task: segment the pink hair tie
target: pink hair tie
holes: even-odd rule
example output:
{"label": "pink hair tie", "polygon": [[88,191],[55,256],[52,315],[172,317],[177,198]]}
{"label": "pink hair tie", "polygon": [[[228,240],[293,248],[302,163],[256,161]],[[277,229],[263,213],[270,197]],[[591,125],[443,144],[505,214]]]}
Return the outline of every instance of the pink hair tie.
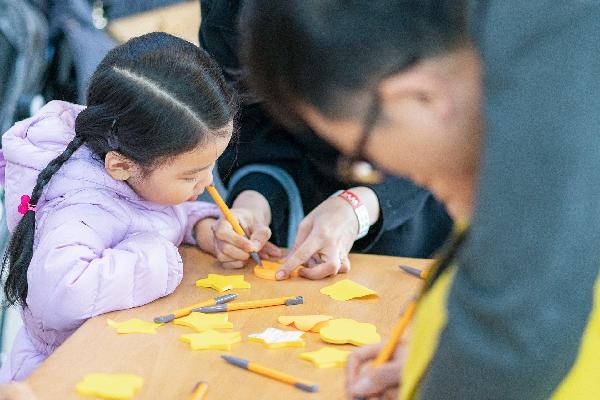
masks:
{"label": "pink hair tie", "polygon": [[29,195],[24,195],[22,196],[21,197],[21,202],[19,206],[18,207],[18,211],[19,213],[24,215],[29,211],[33,211],[35,212],[38,206],[30,204],[31,199]]}

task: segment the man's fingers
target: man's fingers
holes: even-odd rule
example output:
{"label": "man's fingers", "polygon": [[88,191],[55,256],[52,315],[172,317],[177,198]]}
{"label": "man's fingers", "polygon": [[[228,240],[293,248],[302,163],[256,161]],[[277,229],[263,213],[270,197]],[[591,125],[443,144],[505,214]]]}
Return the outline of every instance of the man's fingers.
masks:
{"label": "man's fingers", "polygon": [[320,241],[316,238],[312,236],[309,236],[306,241],[293,252],[289,254],[284,264],[277,272],[276,276],[278,280],[287,278],[292,271],[298,266],[303,264],[310,259],[312,255],[320,249],[321,245]]}
{"label": "man's fingers", "polygon": [[342,273],[347,273],[350,271],[351,267],[351,265],[348,257],[347,255],[342,258],[340,269],[339,272]]}
{"label": "man's fingers", "polygon": [[335,275],[339,271],[341,266],[341,262],[339,254],[339,251],[337,247],[329,247],[323,251],[323,253],[321,257],[324,262],[320,264],[310,268],[303,268],[300,272],[301,276],[306,278],[315,280],[322,279],[328,276]]}
{"label": "man's fingers", "polygon": [[354,351],[349,355],[345,365],[346,377],[346,386],[348,393],[351,387],[356,383],[358,374],[363,364],[372,360],[377,356],[383,345],[381,344],[375,344],[362,347]]}
{"label": "man's fingers", "polygon": [[309,235],[312,229],[312,224],[305,218],[300,224],[298,229],[294,243],[291,249],[291,253],[295,251],[305,242]]}
{"label": "man's fingers", "polygon": [[384,364],[374,369],[370,364],[365,366],[360,374],[360,378],[356,384],[352,386],[350,391],[353,397],[367,397],[377,395],[381,395],[389,389],[393,389],[399,386],[401,365],[399,361],[396,361]]}

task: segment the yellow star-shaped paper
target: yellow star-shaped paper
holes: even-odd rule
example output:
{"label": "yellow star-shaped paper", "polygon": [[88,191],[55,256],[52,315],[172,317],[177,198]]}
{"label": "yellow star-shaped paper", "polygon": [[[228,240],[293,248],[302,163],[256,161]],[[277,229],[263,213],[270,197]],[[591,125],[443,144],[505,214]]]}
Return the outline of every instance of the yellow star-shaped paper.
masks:
{"label": "yellow star-shaped paper", "polygon": [[179,340],[190,344],[192,350],[205,350],[209,349],[220,350],[231,350],[232,344],[241,342],[241,336],[240,332],[233,332],[223,333],[213,330],[209,330],[201,333],[186,334],[181,336]]}
{"label": "yellow star-shaped paper", "polygon": [[333,319],[333,317],[328,315],[306,315],[302,316],[282,316],[278,317],[278,322],[283,325],[294,327],[300,330],[305,331],[319,332],[319,331],[326,321]]}
{"label": "yellow star-shaped paper", "polygon": [[368,288],[348,279],[343,280],[339,281],[332,285],[322,288],[320,292],[327,295],[336,300],[342,301],[346,301],[354,298],[358,298],[367,296],[376,295],[376,292]]}
{"label": "yellow star-shaped paper", "polygon": [[299,357],[304,360],[309,361],[319,368],[327,368],[342,367],[344,366],[350,351],[339,350],[329,347],[324,347],[316,351],[312,352],[301,353]]}
{"label": "yellow star-shaped paper", "polygon": [[196,330],[198,332],[203,332],[208,330],[221,329],[228,329],[233,328],[233,324],[228,321],[228,314],[226,313],[205,314],[197,312],[192,312],[187,316],[173,320],[175,324],[189,327]]}
{"label": "yellow star-shaped paper", "polygon": [[132,319],[125,321],[121,322],[117,322],[107,318],[107,324],[112,327],[116,328],[116,332],[119,334],[142,333],[143,334],[156,334],[156,329],[163,324],[158,323],[148,322],[138,319]]}
{"label": "yellow star-shaped paper", "polygon": [[335,319],[327,322],[327,324],[319,331],[321,339],[327,342],[335,344],[344,344],[348,343],[358,346],[369,344],[377,343],[381,341],[380,335],[378,334],[374,325],[369,323],[361,323],[351,319]]}
{"label": "yellow star-shaped paper", "polygon": [[242,289],[251,287],[250,283],[245,281],[243,275],[228,275],[212,274],[208,274],[208,278],[201,279],[196,281],[196,286],[201,287],[212,288],[219,292],[222,292],[236,288]]}
{"label": "yellow star-shaped paper", "polygon": [[300,331],[286,331],[274,328],[268,328],[261,333],[248,335],[248,341],[251,341],[261,343],[266,347],[270,349],[288,347],[304,347],[306,342],[301,338],[304,332]]}
{"label": "yellow star-shaped paper", "polygon": [[119,400],[132,398],[135,394],[143,386],[143,377],[130,374],[115,374],[93,373],[84,376],[83,380],[76,385],[76,390],[78,394],[85,396],[93,396],[102,398]]}

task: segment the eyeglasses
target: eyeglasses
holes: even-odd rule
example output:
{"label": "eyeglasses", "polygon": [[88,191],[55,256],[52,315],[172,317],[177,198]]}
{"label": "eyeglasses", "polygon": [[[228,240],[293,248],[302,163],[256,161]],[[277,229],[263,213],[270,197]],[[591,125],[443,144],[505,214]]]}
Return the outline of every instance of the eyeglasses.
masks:
{"label": "eyeglasses", "polygon": [[369,109],[363,127],[361,135],[354,152],[351,156],[342,155],[338,160],[337,165],[337,173],[340,180],[347,183],[370,184],[381,183],[384,179],[384,174],[373,166],[364,155],[364,151],[371,133],[380,115],[380,104],[379,97],[376,95]]}

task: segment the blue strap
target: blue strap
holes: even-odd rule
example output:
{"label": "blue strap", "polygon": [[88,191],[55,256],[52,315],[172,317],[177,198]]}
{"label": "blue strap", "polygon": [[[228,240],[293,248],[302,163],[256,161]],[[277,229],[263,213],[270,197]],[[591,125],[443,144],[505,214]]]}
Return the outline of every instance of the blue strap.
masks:
{"label": "blue strap", "polygon": [[235,172],[232,176],[229,182],[229,188],[233,187],[244,177],[250,174],[257,173],[268,175],[277,181],[283,188],[287,195],[289,208],[288,227],[288,236],[287,245],[290,249],[294,243],[298,228],[300,223],[304,217],[304,211],[300,193],[296,184],[292,177],[283,169],[275,166],[264,164],[254,164],[245,166]]}

